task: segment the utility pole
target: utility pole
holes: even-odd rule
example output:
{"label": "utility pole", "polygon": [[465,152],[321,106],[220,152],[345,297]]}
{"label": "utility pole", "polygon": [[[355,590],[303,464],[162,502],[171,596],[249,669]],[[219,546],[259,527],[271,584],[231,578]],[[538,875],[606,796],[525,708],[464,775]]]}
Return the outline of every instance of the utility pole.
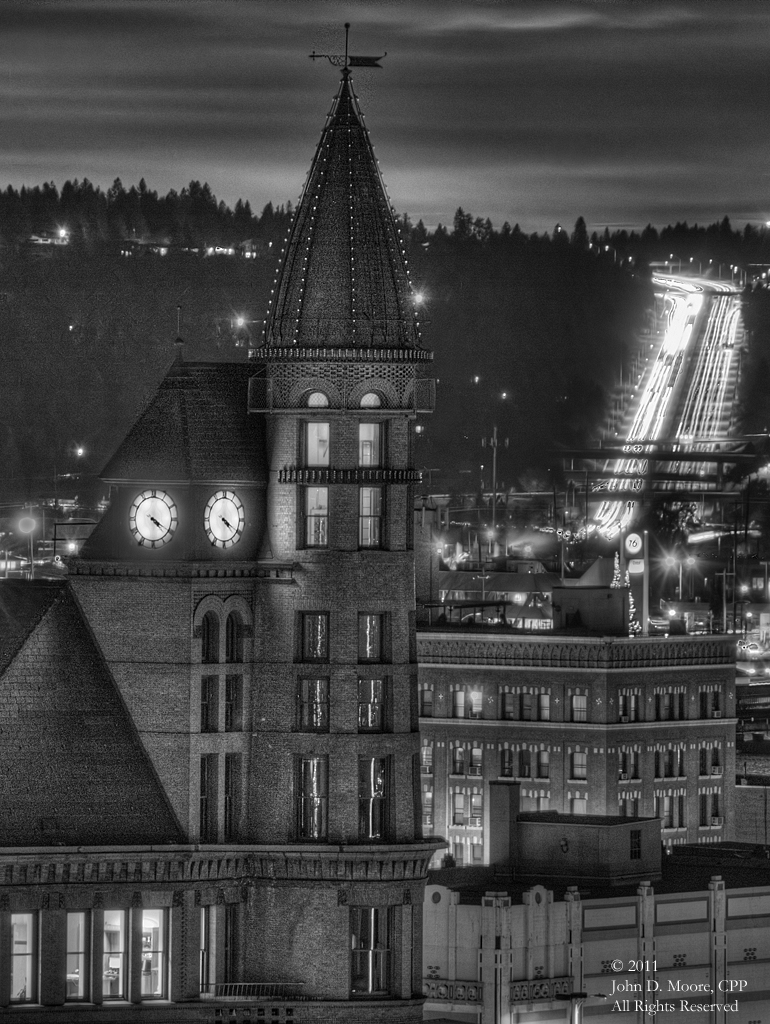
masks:
{"label": "utility pole", "polygon": [[500,443],[507,448],[509,444],[509,440],[507,437],[498,441],[498,429],[496,425],[493,428],[493,433],[492,438],[482,437],[482,447],[492,447],[492,471],[492,525],[493,545],[497,540],[497,511],[496,507],[497,491],[497,450]]}

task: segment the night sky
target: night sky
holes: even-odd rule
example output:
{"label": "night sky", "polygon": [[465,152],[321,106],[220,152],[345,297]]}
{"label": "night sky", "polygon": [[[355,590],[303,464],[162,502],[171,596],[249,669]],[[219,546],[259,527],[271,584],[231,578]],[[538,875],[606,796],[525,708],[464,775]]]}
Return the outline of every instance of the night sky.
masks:
{"label": "night sky", "polygon": [[527,231],[571,227],[579,214],[594,228],[716,220],[727,214],[734,223],[770,220],[770,4],[760,0],[700,0],[696,2],[460,2],[429,0],[327,2],[304,0],[134,0],[38,3],[7,0],[0,5],[0,186],[86,177],[105,188],[118,176],[127,187],[143,178],[160,193],[205,179],[219,199],[231,204],[241,196],[255,208],[297,200],[340,74],[327,63],[307,60],[310,51],[340,52],[344,45],[343,22],[352,21],[351,53],[388,54],[381,70],[358,70],[354,80],[394,206],[431,226],[451,221],[458,205],[500,226],[505,219]]}

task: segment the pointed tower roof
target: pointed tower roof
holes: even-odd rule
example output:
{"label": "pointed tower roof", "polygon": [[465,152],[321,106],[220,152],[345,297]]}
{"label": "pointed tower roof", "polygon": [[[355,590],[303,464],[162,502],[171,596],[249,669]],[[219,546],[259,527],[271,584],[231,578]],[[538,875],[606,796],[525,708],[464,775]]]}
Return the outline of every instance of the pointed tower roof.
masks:
{"label": "pointed tower roof", "polygon": [[386,348],[419,349],[419,333],[405,259],[395,221],[353,87],[347,66],[318,146],[292,225],[278,274],[266,326],[266,343],[269,348]]}

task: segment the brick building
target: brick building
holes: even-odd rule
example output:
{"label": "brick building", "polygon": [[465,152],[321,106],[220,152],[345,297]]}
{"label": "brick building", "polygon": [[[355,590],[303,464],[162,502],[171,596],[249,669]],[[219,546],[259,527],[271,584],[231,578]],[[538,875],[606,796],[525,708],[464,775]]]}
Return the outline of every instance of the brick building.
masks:
{"label": "brick building", "polygon": [[490,782],[503,779],[520,781],[523,810],[595,815],[660,817],[664,844],[719,842],[734,836],[735,717],[734,646],[726,636],[639,637],[571,634],[525,635],[502,629],[425,628],[418,630],[418,645],[423,816],[426,833],[447,837],[450,853],[458,864],[489,864]]}
{"label": "brick building", "polygon": [[153,398],[102,474],[111,486],[111,505],[61,584],[0,584],[3,770],[0,828],[0,1006],[28,1020],[83,1021],[95,1007],[101,1020],[185,1021],[244,1020],[414,1023],[422,1018],[421,905],[429,861],[440,843],[421,834],[414,595],[412,421],[432,406],[432,391],[398,232],[346,67],[282,255],[262,343],[247,364],[187,364],[178,356]]}

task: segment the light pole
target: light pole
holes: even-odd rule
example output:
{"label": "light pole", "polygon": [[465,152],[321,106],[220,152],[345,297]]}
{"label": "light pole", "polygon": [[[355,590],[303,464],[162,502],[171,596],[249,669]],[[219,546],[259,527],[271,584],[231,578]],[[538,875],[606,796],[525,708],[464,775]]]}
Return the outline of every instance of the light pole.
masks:
{"label": "light pole", "polygon": [[492,499],[492,530],[494,543],[497,539],[497,511],[496,507],[497,491],[497,450],[500,443],[507,448],[509,444],[508,438],[498,440],[498,429],[496,425],[493,428],[493,434],[492,438],[482,437],[482,447],[492,447],[492,480],[493,484]]}
{"label": "light pole", "polygon": [[[33,539],[33,533],[36,528],[37,524],[36,520],[30,515],[25,515],[19,520],[18,527],[21,532],[29,537],[29,580],[34,579],[34,562]],[[30,505],[29,511],[32,512],[32,506]]]}

